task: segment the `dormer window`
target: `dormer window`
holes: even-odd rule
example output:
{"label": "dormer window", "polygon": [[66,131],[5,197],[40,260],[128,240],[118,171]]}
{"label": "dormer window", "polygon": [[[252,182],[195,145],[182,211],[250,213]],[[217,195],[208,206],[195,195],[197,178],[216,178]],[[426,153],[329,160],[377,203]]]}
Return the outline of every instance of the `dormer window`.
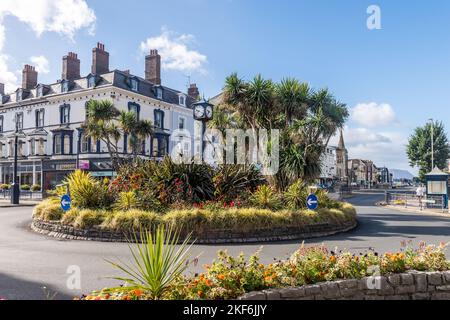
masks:
{"label": "dormer window", "polygon": [[184,95],[180,95],[179,98],[179,105],[184,106],[186,106],[186,97]]}
{"label": "dormer window", "polygon": [[131,90],[137,92],[139,88],[138,86],[139,84],[137,79],[131,79],[130,82]]}
{"label": "dormer window", "polygon": [[88,88],[94,88],[96,85],[97,81],[97,77],[94,75],[90,75],[88,78]]}
{"label": "dormer window", "polygon": [[62,82],[61,83],[61,91],[62,93],[66,93],[69,92],[69,81],[65,80]]}
{"label": "dormer window", "polygon": [[157,99],[162,100],[163,98],[163,92],[162,87],[161,89],[160,87],[156,89],[157,97]]}
{"label": "dormer window", "polygon": [[19,89],[16,94],[16,101],[18,102],[22,100],[23,92],[21,89]]}
{"label": "dormer window", "polygon": [[37,89],[37,97],[42,97],[44,94],[44,88],[43,86],[39,86]]}

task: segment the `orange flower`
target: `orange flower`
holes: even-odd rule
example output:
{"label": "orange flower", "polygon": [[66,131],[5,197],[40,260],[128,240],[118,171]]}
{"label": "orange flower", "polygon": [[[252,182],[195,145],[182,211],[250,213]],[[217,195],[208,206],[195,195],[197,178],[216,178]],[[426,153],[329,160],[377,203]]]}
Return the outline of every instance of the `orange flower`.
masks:
{"label": "orange flower", "polygon": [[202,292],[204,291],[198,291],[198,293],[197,293],[199,297],[202,297],[204,293]]}
{"label": "orange flower", "polygon": [[141,290],[137,289],[135,290],[133,291],[135,292],[133,292],[135,296],[140,297],[142,294]]}
{"label": "orange flower", "polygon": [[210,279],[206,279],[208,280],[205,280],[205,284],[209,287],[212,286],[213,283],[212,282]]}
{"label": "orange flower", "polygon": [[334,263],[335,261],[336,263],[336,258],[333,254],[333,256],[330,256],[330,262]]}
{"label": "orange flower", "polygon": [[216,277],[220,280],[224,280],[225,279],[225,275],[221,274]]}
{"label": "orange flower", "polygon": [[262,264],[260,264],[259,267],[260,269],[264,269],[264,265]]}
{"label": "orange flower", "polygon": [[267,282],[268,282],[272,281],[272,277],[268,276],[267,278],[266,276],[264,280]]}

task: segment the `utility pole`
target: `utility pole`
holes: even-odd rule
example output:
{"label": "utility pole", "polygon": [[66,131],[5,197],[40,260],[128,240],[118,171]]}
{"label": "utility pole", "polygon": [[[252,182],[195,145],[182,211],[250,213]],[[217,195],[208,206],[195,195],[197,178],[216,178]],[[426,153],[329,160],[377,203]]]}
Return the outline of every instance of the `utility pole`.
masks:
{"label": "utility pole", "polygon": [[432,164],[432,168],[430,169],[434,170],[434,121],[432,118],[428,120],[431,122],[431,150]]}

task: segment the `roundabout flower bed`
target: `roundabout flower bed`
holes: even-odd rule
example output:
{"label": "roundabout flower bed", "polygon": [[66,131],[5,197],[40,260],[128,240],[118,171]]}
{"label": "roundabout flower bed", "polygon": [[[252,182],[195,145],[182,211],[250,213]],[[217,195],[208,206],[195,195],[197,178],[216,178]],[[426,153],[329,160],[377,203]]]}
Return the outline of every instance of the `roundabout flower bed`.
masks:
{"label": "roundabout flower bed", "polygon": [[56,236],[77,239],[84,239],[106,241],[126,241],[136,233],[139,239],[139,230],[154,230],[160,225],[169,225],[179,227],[182,238],[191,233],[193,238],[199,243],[243,242],[300,239],[326,235],[346,231],[356,226],[356,211],[350,204],[344,204],[338,209],[321,209],[317,211],[292,211],[288,210],[272,211],[267,209],[249,208],[205,209],[195,208],[191,210],[177,210],[169,211],[163,215],[154,212],[137,210],[123,211],[111,211],[73,208],[66,213],[62,212],[58,204],[51,200],[47,200],[35,207],[33,215],[34,220],[33,227],[38,231],[52,232]]}
{"label": "roundabout flower bed", "polygon": [[[394,299],[411,298],[436,299],[450,297],[450,264],[445,255],[446,244],[435,246],[422,243],[417,250],[405,245],[401,252],[381,254],[372,251],[357,255],[346,252],[333,252],[323,246],[307,248],[303,246],[287,260],[267,265],[261,263],[257,253],[247,259],[244,255],[233,257],[222,251],[218,253],[218,259],[210,265],[205,265],[203,273],[192,276],[178,276],[158,298],[172,300],[204,300],[243,299],[297,298],[318,299],[355,298],[361,299],[390,297]],[[142,286],[125,286],[112,289],[104,289],[81,298],[85,300],[147,300],[156,298]],[[374,287],[370,288],[370,276],[380,277],[381,281],[378,286],[377,281],[373,281]]]}
{"label": "roundabout flower bed", "polygon": [[81,171],[76,171],[67,177],[65,183],[68,187],[72,201],[72,209],[64,213],[60,207],[59,198],[67,192],[65,187],[60,187],[53,192],[55,196],[42,202],[34,209],[32,226],[35,231],[54,236],[80,240],[125,241],[136,234],[139,239],[139,230],[154,230],[160,225],[177,226],[183,240],[189,233],[199,243],[229,243],[289,240],[331,235],[340,232],[344,232],[356,227],[356,211],[350,204],[331,200],[324,191],[315,191],[321,205],[317,211],[306,210],[306,200],[310,192],[306,183],[301,180],[297,180],[284,190],[280,190],[269,184],[254,166],[222,166],[214,168],[204,164],[175,164],[167,157],[163,162],[144,161],[138,160],[120,167],[117,178],[112,181],[106,180],[97,180],[88,173]]}

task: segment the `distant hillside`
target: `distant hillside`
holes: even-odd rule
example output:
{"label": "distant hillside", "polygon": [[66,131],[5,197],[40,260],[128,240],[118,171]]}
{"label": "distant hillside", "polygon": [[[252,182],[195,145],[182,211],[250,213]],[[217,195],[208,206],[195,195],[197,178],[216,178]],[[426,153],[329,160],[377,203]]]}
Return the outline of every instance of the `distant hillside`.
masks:
{"label": "distant hillside", "polygon": [[412,180],[414,177],[414,175],[410,173],[410,172],[406,170],[394,169],[390,169],[390,171],[393,175],[393,177],[395,180],[400,179],[398,180],[403,179]]}

